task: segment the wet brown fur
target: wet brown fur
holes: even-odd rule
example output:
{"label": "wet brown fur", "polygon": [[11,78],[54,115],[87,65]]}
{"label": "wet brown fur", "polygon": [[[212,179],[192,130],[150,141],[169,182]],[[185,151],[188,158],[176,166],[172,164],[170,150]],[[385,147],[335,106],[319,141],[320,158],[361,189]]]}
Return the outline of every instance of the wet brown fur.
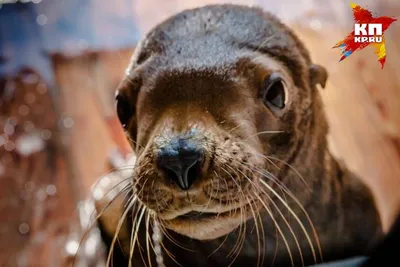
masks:
{"label": "wet brown fur", "polygon": [[[312,239],[314,247],[318,254],[317,240],[304,212],[279,184],[283,184],[300,202],[309,215],[318,235],[325,261],[366,253],[381,235],[380,222],[371,193],[349,170],[339,165],[329,152],[326,137],[328,129],[317,85],[325,86],[327,74],[324,68],[313,63],[306,49],[294,33],[273,16],[257,8],[231,5],[213,5],[182,12],[159,25],[148,33],[135,52],[126,77],[120,86],[119,93],[128,98],[135,112],[125,129],[139,159],[133,175],[133,192],[138,195],[141,203],[167,225],[169,211],[187,207],[187,196],[195,203],[211,209],[245,204],[244,195],[255,201],[253,207],[262,220],[254,220],[248,207],[244,211],[250,218],[246,222],[245,238],[237,258],[227,256],[241,235],[238,228],[230,233],[217,252],[209,256],[224,241],[225,236],[208,241],[192,239],[168,230],[169,235],[194,252],[186,251],[164,237],[164,245],[182,266],[227,266],[233,262],[233,266],[257,266],[259,253],[255,222],[262,223],[264,235],[262,240],[263,266],[290,266],[291,261],[283,240],[277,233],[277,229],[270,216],[253,194],[263,195],[262,189],[269,193],[262,198],[267,202],[290,245],[295,265],[301,267],[301,258],[292,234],[276,208],[281,211],[297,238],[306,264],[314,263],[313,253],[302,229],[294,217],[277,197],[259,184],[262,179],[281,195],[301,221]],[[200,144],[206,152],[202,176],[193,186],[203,193],[187,195],[167,180],[157,167],[155,156],[158,150],[177,134],[185,135]],[[257,90],[265,77],[273,71],[281,71],[288,83],[290,100],[284,112],[273,113],[260,102]],[[143,266],[143,258],[148,259],[145,244],[145,225],[139,230],[139,240],[143,250],[135,249],[133,266]],[[178,266],[164,251],[165,266]],[[280,131],[279,133],[257,134],[264,131]],[[152,263],[155,267],[154,254],[150,248]],[[268,161],[259,155],[272,157]],[[261,174],[262,170],[267,170],[269,175]],[[247,180],[246,176],[251,178],[253,184]],[[130,216],[137,214],[133,209]]]}

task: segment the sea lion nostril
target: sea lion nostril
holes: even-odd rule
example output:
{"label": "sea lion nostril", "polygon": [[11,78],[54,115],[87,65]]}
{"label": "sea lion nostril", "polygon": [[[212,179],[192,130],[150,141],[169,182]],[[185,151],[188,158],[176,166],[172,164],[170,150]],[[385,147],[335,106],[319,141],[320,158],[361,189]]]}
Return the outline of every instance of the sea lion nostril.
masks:
{"label": "sea lion nostril", "polygon": [[201,148],[197,145],[191,141],[179,139],[178,142],[171,142],[170,145],[163,147],[158,154],[158,159],[159,167],[164,171],[167,178],[171,180],[175,183],[183,190],[188,190],[195,181],[200,176],[201,172],[201,164],[203,160],[203,153]]}

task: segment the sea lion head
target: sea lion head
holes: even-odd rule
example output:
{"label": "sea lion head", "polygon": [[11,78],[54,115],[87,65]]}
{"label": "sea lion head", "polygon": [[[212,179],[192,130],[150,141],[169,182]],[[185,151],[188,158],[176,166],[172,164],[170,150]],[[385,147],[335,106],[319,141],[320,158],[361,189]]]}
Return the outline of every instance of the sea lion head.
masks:
{"label": "sea lion head", "polygon": [[[137,160],[132,183],[137,201],[159,220],[162,225],[178,233],[200,240],[213,239],[229,233],[268,204],[268,197],[273,196],[272,190],[279,185],[284,186],[287,182],[280,171],[285,162],[293,162],[303,148],[313,122],[320,117],[320,102],[316,85],[325,86],[327,76],[324,67],[313,64],[307,51],[299,39],[275,17],[257,8],[229,5],[213,5],[181,12],[152,29],[139,44],[133,56],[125,78],[119,86],[116,97],[117,113],[137,156]],[[326,130],[321,130],[317,134],[324,135]]]}

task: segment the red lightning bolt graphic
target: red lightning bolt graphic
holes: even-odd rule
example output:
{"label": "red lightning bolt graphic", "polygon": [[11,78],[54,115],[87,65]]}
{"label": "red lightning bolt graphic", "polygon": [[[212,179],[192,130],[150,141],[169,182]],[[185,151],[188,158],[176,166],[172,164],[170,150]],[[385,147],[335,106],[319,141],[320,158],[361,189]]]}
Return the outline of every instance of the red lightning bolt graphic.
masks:
{"label": "red lightning bolt graphic", "polygon": [[[376,47],[375,53],[378,57],[378,61],[380,62],[382,69],[383,69],[386,59],[386,55],[385,40],[383,36],[381,43],[374,43],[362,42],[364,43],[355,42],[355,32],[353,31],[343,40],[337,43],[333,48],[340,48],[342,51],[342,56],[339,61],[341,61],[348,57],[354,52],[358,50],[361,50],[370,45],[372,45]],[[364,24],[372,23],[377,24],[382,24],[382,34],[386,31],[393,22],[398,20],[393,18],[387,17],[382,17],[374,18],[371,13],[371,12],[355,4],[351,3],[350,5],[353,10],[353,15],[355,23]]]}

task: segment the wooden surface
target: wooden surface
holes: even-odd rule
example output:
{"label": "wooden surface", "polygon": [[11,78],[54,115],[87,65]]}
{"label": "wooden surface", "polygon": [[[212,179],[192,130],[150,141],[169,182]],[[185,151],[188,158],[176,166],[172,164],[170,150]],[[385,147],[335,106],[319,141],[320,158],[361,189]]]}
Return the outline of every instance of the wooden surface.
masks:
{"label": "wooden surface", "polygon": [[73,127],[64,132],[64,140],[70,145],[71,157],[75,172],[78,176],[82,186],[81,196],[85,196],[96,180],[108,171],[108,158],[112,150],[118,147],[123,149],[125,153],[129,153],[120,125],[114,112],[114,99],[115,91],[124,74],[133,50],[128,49],[115,52],[109,52],[87,53],[81,56],[65,57],[56,54],[52,58],[59,95],[60,106],[62,110],[73,122]]}
{"label": "wooden surface", "polygon": [[60,138],[60,133],[57,123],[57,114],[47,86],[36,72],[29,69],[24,69],[15,78],[7,78],[0,82],[0,128],[4,130],[0,136],[1,140],[6,142],[0,146],[0,165],[2,170],[0,176],[0,266],[14,267],[19,266],[44,266],[39,263],[47,262],[50,267],[60,263],[64,249],[64,243],[71,229],[75,226],[77,219],[75,211],[76,207],[76,196],[73,191],[76,186],[72,183],[69,167]]}

